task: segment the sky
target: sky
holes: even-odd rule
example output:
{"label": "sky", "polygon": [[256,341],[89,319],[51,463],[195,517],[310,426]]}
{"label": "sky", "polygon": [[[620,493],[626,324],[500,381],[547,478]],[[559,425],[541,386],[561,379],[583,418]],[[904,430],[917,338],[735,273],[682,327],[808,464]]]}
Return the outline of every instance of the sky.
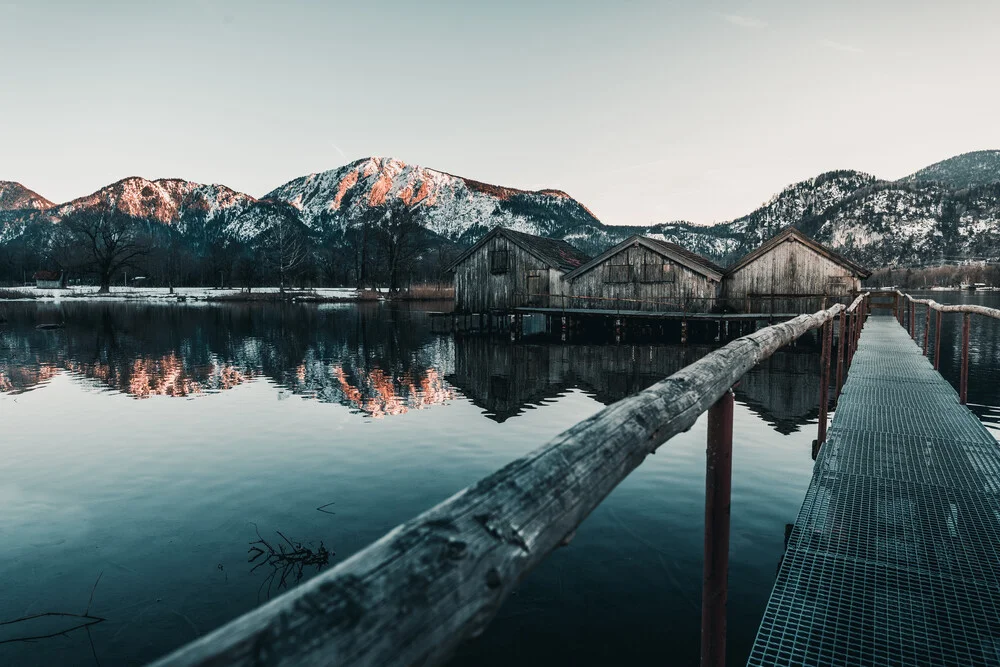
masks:
{"label": "sky", "polygon": [[791,183],[834,169],[857,169],[893,180],[942,159],[967,151],[1000,148],[1000,2],[758,0],[738,2],[603,1],[405,2],[216,0],[199,2],[0,0],[0,179],[17,181],[56,202],[68,201],[129,175],[222,183],[257,197],[303,174],[331,169],[365,156],[386,156],[483,181],[527,189],[558,188],[567,191],[608,224],[641,224],[679,220],[708,224],[746,214]]}

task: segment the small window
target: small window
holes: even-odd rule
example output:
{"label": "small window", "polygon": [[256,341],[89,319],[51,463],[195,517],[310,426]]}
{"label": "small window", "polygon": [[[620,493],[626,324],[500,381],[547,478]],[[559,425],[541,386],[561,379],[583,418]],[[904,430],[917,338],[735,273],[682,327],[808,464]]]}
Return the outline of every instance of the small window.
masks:
{"label": "small window", "polygon": [[616,265],[614,264],[606,265],[605,282],[608,283],[626,283],[631,282],[631,266],[627,264]]}
{"label": "small window", "polygon": [[489,251],[490,270],[494,274],[504,274],[508,272],[509,268],[509,259],[508,252],[505,248],[500,250],[493,250]]}
{"label": "small window", "polygon": [[652,263],[646,263],[641,265],[641,282],[648,283],[674,282],[674,274],[669,264],[664,263],[660,264]]}

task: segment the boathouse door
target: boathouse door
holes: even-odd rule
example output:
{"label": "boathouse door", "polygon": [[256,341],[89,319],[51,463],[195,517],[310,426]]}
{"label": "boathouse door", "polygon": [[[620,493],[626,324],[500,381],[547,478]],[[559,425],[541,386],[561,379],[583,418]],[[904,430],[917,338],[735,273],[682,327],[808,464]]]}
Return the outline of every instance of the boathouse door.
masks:
{"label": "boathouse door", "polygon": [[547,271],[530,271],[527,278],[528,305],[536,307],[547,307],[549,290]]}

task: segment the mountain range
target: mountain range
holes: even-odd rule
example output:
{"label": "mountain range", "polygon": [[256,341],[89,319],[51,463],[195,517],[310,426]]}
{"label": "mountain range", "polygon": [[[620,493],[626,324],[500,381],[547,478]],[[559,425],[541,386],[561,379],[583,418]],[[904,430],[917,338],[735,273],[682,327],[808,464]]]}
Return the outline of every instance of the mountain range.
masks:
{"label": "mountain range", "polygon": [[928,166],[902,179],[890,182],[856,170],[831,171],[786,187],[751,213],[731,221],[710,225],[676,222],[637,226],[605,225],[582,204],[561,190],[528,191],[484,183],[390,158],[370,157],[333,170],[297,178],[258,198],[218,184],[200,184],[178,179],[127,178],[70,202],[56,204],[17,182],[0,181],[0,244],[31,243],[39,231],[79,210],[105,210],[113,206],[135,219],[164,224],[193,243],[229,242],[253,243],[280,215],[293,214],[318,237],[336,238],[363,221],[371,209],[396,201],[422,212],[421,222],[433,236],[457,245],[469,245],[497,225],[568,241],[593,254],[635,233],[673,241],[724,264],[752,248],[786,225],[793,225],[852,258],[870,266],[914,265],[956,260],[1000,258],[1000,149],[963,154]]}

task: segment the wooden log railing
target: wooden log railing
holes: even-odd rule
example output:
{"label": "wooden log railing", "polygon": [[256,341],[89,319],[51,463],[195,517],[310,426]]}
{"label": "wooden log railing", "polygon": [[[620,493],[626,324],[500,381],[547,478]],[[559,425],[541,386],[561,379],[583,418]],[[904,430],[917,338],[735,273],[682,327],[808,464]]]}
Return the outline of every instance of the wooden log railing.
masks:
{"label": "wooden log railing", "polygon": [[[930,311],[936,311],[936,329],[934,359],[934,369],[940,369],[940,345],[942,330],[942,313],[961,313],[963,317],[961,349],[961,359],[959,389],[960,403],[966,405],[968,397],[969,357],[971,314],[1000,319],[1000,309],[996,309],[972,304],[962,304],[946,305],[938,303],[932,299],[921,299],[895,289],[894,291],[901,304],[904,298],[909,302],[909,334],[916,341],[915,324],[915,308],[917,304],[925,305],[925,325],[923,339],[923,352],[927,355],[930,323]],[[899,310],[900,324],[902,324],[902,309]]]}
{"label": "wooden log railing", "polygon": [[537,450],[518,459],[395,529],[337,566],[158,661],[158,667],[215,665],[436,665],[445,662],[461,642],[482,632],[520,581],[558,547],[569,543],[580,524],[622,480],[668,439],[691,428],[700,415],[709,410],[709,439],[706,481],[706,546],[703,588],[703,665],[724,665],[732,425],[732,387],[752,368],[812,329],[830,327],[844,312],[849,328],[841,331],[841,345],[855,346],[867,302],[866,293],[847,308],[841,304],[764,328],[730,343],[641,392],[613,404],[571,428]]}

